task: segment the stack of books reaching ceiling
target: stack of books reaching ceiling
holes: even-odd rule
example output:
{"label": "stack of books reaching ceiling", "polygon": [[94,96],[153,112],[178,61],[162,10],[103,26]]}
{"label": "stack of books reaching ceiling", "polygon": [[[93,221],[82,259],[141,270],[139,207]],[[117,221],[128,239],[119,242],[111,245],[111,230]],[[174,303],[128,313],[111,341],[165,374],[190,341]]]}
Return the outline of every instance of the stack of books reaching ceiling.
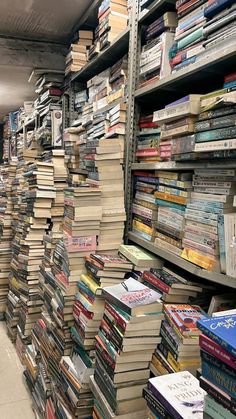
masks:
{"label": "stack of books reaching ceiling", "polygon": [[184,371],[164,376],[152,378],[148,380],[148,387],[143,390],[143,395],[147,403],[148,411],[146,412],[148,419],[154,419],[159,417],[174,418],[178,419],[195,417],[199,419],[203,418],[203,410],[205,391],[200,386],[198,379],[193,376],[189,371]]}
{"label": "stack of books reaching ceiling", "polygon": [[139,123],[139,130],[137,134],[137,140],[136,157],[138,162],[145,162],[160,161],[160,152],[159,148],[160,140],[160,130],[159,126],[157,122],[153,122],[153,114],[145,116],[141,116]]}
{"label": "stack of books reaching ceiling", "polygon": [[204,25],[206,22],[205,10],[207,7],[207,0],[196,1],[186,0],[177,0],[176,5],[178,20],[178,24],[175,35],[173,47],[171,48],[170,55],[171,58],[170,63],[173,73],[188,66],[197,60],[200,59],[205,50],[204,37]]}
{"label": "stack of books reaching ceiling", "polygon": [[40,316],[42,303],[39,293],[39,276],[39,264],[44,254],[43,239],[45,232],[48,228],[48,218],[50,220],[52,200],[55,196],[53,176],[53,167],[50,163],[38,162],[26,165],[24,176],[25,178],[25,185],[20,206],[19,222],[12,246],[13,251],[11,263],[11,284],[17,291],[17,295],[21,301],[18,324],[18,339],[22,344],[22,349],[30,340],[31,330],[35,321]]}
{"label": "stack of books reaching ceiling", "polygon": [[128,19],[127,0],[103,0],[100,6],[98,11],[99,27],[99,38],[100,50],[102,50],[115,40],[122,31],[127,27]]}
{"label": "stack of books reaching ceiling", "polygon": [[198,321],[198,326],[202,333],[200,336],[201,360],[202,360],[200,382],[201,387],[206,391],[204,402],[204,415],[210,418],[235,418],[236,412],[235,390],[236,374],[236,344],[235,340],[236,320],[235,310],[218,313],[213,317],[204,318]]}
{"label": "stack of books reaching ceiling", "polygon": [[196,116],[199,115],[201,103],[200,104],[201,95],[189,95],[180,99],[165,106],[165,108],[155,112],[153,116],[153,121],[161,126],[160,156],[162,160],[170,160],[172,155],[194,152],[195,142],[195,126]]}
{"label": "stack of books reaching ceiling", "polygon": [[81,70],[86,64],[88,61],[88,53],[89,49],[93,44],[94,34],[92,30],[79,30],[78,37],[78,39],[76,43],[72,43],[70,47],[70,50],[66,57],[66,63],[65,74],[66,76],[72,72],[76,72]]}
{"label": "stack of books reaching ceiling", "polygon": [[170,75],[171,69],[169,62],[169,50],[172,46],[174,41],[174,31],[177,25],[177,18],[175,12],[166,12],[165,14],[157,19],[146,28],[145,33],[144,45],[142,47],[140,59],[140,87],[142,87],[152,83],[166,76]]}
{"label": "stack of books reaching ceiling", "polygon": [[12,165],[5,165],[0,167],[0,319],[4,318],[4,313],[5,313],[7,297],[9,286],[10,263],[11,259],[11,250],[12,232],[11,227],[13,206],[12,193],[12,183],[14,178],[15,172],[16,167]]}
{"label": "stack of books reaching ceiling", "polygon": [[81,346],[86,350],[90,350],[94,349],[94,339],[98,331],[102,319],[104,308],[104,299],[102,296],[102,291],[103,287],[108,286],[122,282],[126,274],[132,269],[132,265],[126,260],[115,256],[92,254],[85,258],[85,265],[87,273],[81,275],[78,284],[78,293],[76,297],[76,301],[74,307],[73,312],[75,320],[75,325],[72,331],[72,336],[77,345]]}
{"label": "stack of books reaching ceiling", "polygon": [[[155,376],[187,370],[195,376],[200,364],[199,337],[200,332],[196,325],[197,321],[206,315],[199,306],[186,304],[164,304],[164,309],[165,319],[162,323],[160,332],[162,337],[161,343],[158,346],[153,355],[152,362],[150,367],[152,372]],[[185,289],[189,289],[187,285]]]}
{"label": "stack of books reaching ceiling", "polygon": [[120,284],[104,288],[103,293],[105,300],[105,310],[98,335],[96,337],[96,364],[94,376],[91,383],[96,400],[94,410],[96,417],[107,417],[105,413],[108,405],[114,416],[128,417],[135,412],[145,418],[145,404],[142,398],[142,392],[147,383],[149,376],[149,364],[153,351],[160,340],[160,328],[163,317],[162,308],[162,303],[159,299],[159,294],[132,278],[129,278]]}

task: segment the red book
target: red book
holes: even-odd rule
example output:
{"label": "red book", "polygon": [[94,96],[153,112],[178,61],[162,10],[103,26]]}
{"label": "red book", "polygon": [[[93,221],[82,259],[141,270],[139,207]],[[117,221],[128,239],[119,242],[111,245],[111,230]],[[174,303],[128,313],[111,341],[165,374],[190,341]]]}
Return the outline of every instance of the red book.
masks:
{"label": "red book", "polygon": [[236,72],[230,74],[226,76],[225,75],[224,81],[225,83],[230,82],[236,80]]}
{"label": "red book", "polygon": [[147,177],[155,177],[154,173],[150,172],[139,171],[135,171],[133,172],[134,176]]}
{"label": "red book", "polygon": [[193,5],[199,2],[197,1],[199,0],[191,0],[189,1],[178,8],[177,11],[178,14],[181,13],[189,8]]}
{"label": "red book", "polygon": [[199,342],[201,348],[210,354],[214,356],[231,367],[232,368],[236,370],[236,358],[235,358],[220,345],[215,342],[206,336],[204,335],[200,335]]}
{"label": "red book", "polygon": [[160,126],[155,122],[141,122],[143,123],[139,123],[139,125],[140,129],[149,128],[154,128]]}
{"label": "red book", "polygon": [[168,294],[170,289],[170,287],[154,275],[150,272],[144,272],[143,275],[143,279],[151,284],[156,287],[160,291]]}
{"label": "red book", "polygon": [[158,149],[154,148],[146,148],[148,149],[144,149],[136,152],[136,156],[138,157],[147,156],[159,156],[160,154]]}

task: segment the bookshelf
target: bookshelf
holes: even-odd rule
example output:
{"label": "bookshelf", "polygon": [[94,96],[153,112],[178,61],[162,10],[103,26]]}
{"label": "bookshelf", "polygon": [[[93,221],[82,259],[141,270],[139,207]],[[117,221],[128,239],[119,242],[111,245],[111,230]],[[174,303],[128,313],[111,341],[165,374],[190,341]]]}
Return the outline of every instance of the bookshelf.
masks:
{"label": "bookshelf", "polygon": [[185,271],[197,276],[198,278],[207,279],[208,281],[227,286],[236,289],[236,279],[220,273],[207,271],[198,267],[195,265],[155,245],[151,242],[140,237],[129,231],[129,239],[134,243],[146,249],[160,257],[185,270]]}
{"label": "bookshelf", "polygon": [[162,170],[171,171],[192,171],[196,169],[236,169],[236,159],[199,160],[195,161],[177,162],[173,161],[146,163],[137,163],[135,157],[138,120],[142,109],[151,113],[180,98],[191,93],[204,94],[222,88],[224,75],[233,71],[236,63],[236,45],[230,40],[223,41],[204,53],[202,57],[193,64],[143,87],[138,87],[139,65],[144,28],[167,11],[173,11],[175,7],[175,1],[165,1],[157,0],[152,3],[146,11],[139,12],[138,1],[133,9],[132,18],[132,24],[130,34],[129,80],[128,105],[128,120],[126,142],[126,201],[127,217],[126,242],[134,243],[144,248],[190,273],[214,283],[225,285],[232,288],[236,289],[236,279],[220,273],[216,273],[205,270],[189,262],[174,254],[164,250],[153,243],[131,232],[132,228],[133,176],[134,171]]}

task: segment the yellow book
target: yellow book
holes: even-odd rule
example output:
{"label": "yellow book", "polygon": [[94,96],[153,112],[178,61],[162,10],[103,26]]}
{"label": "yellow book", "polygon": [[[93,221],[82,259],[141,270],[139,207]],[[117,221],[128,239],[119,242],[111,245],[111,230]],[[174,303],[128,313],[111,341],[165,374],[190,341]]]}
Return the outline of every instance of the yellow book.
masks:
{"label": "yellow book", "polygon": [[211,258],[191,249],[189,249],[185,248],[180,256],[184,259],[199,266],[204,269],[209,270],[207,271],[212,271],[216,270],[217,266],[218,263],[216,259]]}
{"label": "yellow book", "polygon": [[187,204],[187,198],[179,196],[171,195],[167,193],[163,192],[157,192],[159,191],[155,192],[155,196],[156,198],[180,204],[185,205]]}
{"label": "yellow book", "polygon": [[167,360],[172,367],[176,372],[179,372],[184,370],[188,370],[188,367],[195,367],[196,365],[196,370],[200,365],[200,358],[198,358],[192,359],[188,361],[180,362],[176,361],[172,354],[169,351],[168,353]]}
{"label": "yellow book", "polygon": [[154,231],[154,229],[136,220],[133,220],[133,227],[137,229],[150,235],[153,235]]}
{"label": "yellow book", "polygon": [[80,281],[84,283],[91,291],[94,295],[95,295],[97,291],[100,287],[99,286],[89,275],[83,274],[80,277]]}

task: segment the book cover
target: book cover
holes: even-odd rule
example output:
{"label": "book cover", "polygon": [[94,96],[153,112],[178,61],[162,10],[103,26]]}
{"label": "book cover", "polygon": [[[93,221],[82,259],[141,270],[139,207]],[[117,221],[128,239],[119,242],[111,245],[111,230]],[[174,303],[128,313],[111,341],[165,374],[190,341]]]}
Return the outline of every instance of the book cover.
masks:
{"label": "book cover", "polygon": [[236,314],[231,316],[225,316],[213,318],[208,318],[204,317],[197,322],[197,326],[202,332],[205,335],[217,343],[224,349],[235,357],[236,357]]}
{"label": "book cover", "polygon": [[200,307],[192,305],[184,304],[183,305],[179,304],[166,304],[164,307],[164,311],[172,323],[177,327],[179,331],[183,336],[194,335],[199,335],[200,332],[197,326],[197,321],[204,317],[205,314]]}
{"label": "book cover", "polygon": [[193,417],[197,419],[202,419],[203,415],[203,410],[205,391],[200,388],[199,382],[193,375],[186,371],[175,373],[159,377],[151,378],[148,383],[148,388],[157,399],[168,411],[176,419],[192,419]]}
{"label": "book cover", "polygon": [[[119,307],[129,314],[135,314],[140,312],[139,307],[143,313],[153,312],[158,311],[158,312],[162,311],[162,304],[160,300],[161,294],[154,291],[132,278],[130,278],[125,281],[117,285],[109,287],[105,287],[103,290],[103,294],[106,299]],[[148,307],[150,304],[150,308]]]}
{"label": "book cover", "polygon": [[236,358],[234,357],[229,353],[225,350],[218,344],[206,336],[202,335],[200,335],[199,342],[201,348],[205,351],[214,356],[221,361],[225,363],[235,370],[236,370]]}

